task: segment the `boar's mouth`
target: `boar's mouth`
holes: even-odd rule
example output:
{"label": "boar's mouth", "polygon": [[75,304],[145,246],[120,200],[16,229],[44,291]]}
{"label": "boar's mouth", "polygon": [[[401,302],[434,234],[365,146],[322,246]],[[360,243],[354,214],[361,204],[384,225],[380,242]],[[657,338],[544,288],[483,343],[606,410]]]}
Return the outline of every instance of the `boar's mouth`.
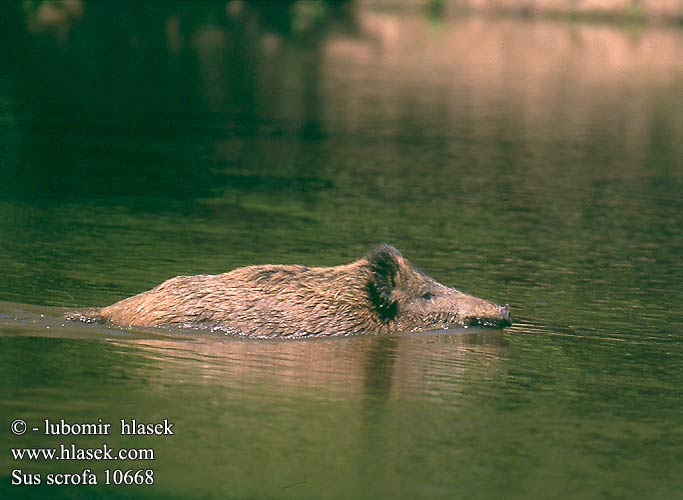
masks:
{"label": "boar's mouth", "polygon": [[467,318],[465,321],[465,326],[479,326],[489,328],[504,328],[512,325],[511,320],[506,318],[498,319],[500,318]]}

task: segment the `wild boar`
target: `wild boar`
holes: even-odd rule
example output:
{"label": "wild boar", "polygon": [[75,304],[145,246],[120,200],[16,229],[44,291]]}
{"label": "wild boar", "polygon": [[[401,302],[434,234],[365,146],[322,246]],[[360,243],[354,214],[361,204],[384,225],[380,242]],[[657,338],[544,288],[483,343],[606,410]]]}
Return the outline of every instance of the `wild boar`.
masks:
{"label": "wild boar", "polygon": [[210,329],[257,337],[288,337],[413,332],[473,325],[504,327],[511,324],[509,305],[501,306],[442,285],[417,269],[392,246],[384,244],[369,251],[366,256],[350,264],[333,267],[308,267],[300,265],[258,265],[239,268],[223,274],[213,275],[181,276],[169,279],[152,289],[96,311],[97,318],[117,325],[153,327],[170,325],[185,328]]}

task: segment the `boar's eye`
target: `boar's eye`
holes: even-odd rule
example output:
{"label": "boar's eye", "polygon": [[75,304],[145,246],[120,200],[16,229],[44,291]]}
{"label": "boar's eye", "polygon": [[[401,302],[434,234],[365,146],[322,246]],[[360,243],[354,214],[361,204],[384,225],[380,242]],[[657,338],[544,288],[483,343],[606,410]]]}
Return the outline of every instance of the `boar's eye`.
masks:
{"label": "boar's eye", "polygon": [[428,300],[432,298],[433,296],[433,294],[429,292],[425,292],[422,296],[423,299]]}

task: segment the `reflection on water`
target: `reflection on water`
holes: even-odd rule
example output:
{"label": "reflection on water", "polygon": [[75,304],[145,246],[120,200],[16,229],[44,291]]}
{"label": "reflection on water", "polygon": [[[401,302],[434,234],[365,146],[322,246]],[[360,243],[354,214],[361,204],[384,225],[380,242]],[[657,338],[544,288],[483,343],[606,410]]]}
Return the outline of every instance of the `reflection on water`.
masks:
{"label": "reflection on water", "polygon": [[[393,418],[408,408],[407,418],[414,419],[423,405],[436,405],[444,415],[476,409],[472,396],[483,392],[499,370],[498,362],[509,348],[501,334],[481,331],[387,337],[362,336],[308,341],[256,341],[204,334],[177,337],[172,334],[139,332],[139,336],[116,330],[98,329],[101,338],[75,338],[70,324],[62,325],[58,309],[34,308],[4,303],[0,335],[2,376],[5,384],[4,402],[10,412],[30,421],[64,418],[68,421],[89,421],[106,416],[106,421],[143,416],[150,421],[170,418],[177,434],[170,439],[106,437],[109,446],[152,446],[158,458],[157,467],[158,491],[189,495],[210,483],[214,496],[272,495],[288,485],[303,481],[296,497],[315,498],[324,484],[345,477],[331,497],[356,496],[376,487],[375,475],[385,468],[384,460],[376,461],[372,456],[402,452]],[[22,446],[56,446],[61,439],[27,435]],[[33,332],[12,331],[11,315],[18,324],[34,322]],[[102,437],[75,437],[81,446],[97,446]],[[49,325],[63,334],[53,338],[35,334]],[[55,467],[49,464],[32,464],[31,471],[47,473]],[[3,459],[3,469],[14,466]],[[271,473],[253,473],[254,467]],[[35,326],[36,317],[44,322]],[[83,383],[69,384],[77,378]]]}
{"label": "reflection on water", "polygon": [[[680,465],[681,305],[683,210],[683,41],[677,28],[474,17],[428,16],[417,10],[374,10],[359,2],[296,3],[197,2],[68,2],[9,3],[0,20],[7,71],[0,72],[0,368],[0,403],[7,418],[87,420],[129,418],[176,421],[177,435],[167,440],[111,438],[111,446],[155,446],[158,483],[152,490],[97,489],[104,497],[363,498],[501,498],[559,497],[672,498],[682,489]],[[360,257],[373,243],[391,242],[435,280],[511,306],[516,324],[502,332],[458,331],[437,334],[257,342],[199,333],[110,329],[105,326],[63,323],[65,308],[107,305],[177,275],[223,272],[239,266],[266,263],[337,265]],[[91,497],[91,490],[11,490],[6,472],[16,466],[4,454],[0,495]],[[40,436],[15,437],[1,431],[2,446],[51,446]],[[21,467],[50,472],[55,464],[25,464]],[[77,444],[99,446],[101,439],[84,439]]]}
{"label": "reflection on water", "polygon": [[[392,391],[401,391],[396,383],[407,384],[419,395],[428,383],[433,394],[452,393],[454,381],[445,376],[454,372],[465,374],[470,364],[489,366],[494,364],[499,350],[505,344],[499,334],[484,331],[474,334],[463,331],[458,334],[449,334],[394,337],[375,336],[346,339],[338,338],[316,342],[288,342],[284,341],[256,342],[229,340],[223,341],[204,336],[192,342],[153,339],[136,341],[135,346],[143,349],[151,359],[169,359],[169,373],[158,375],[170,379],[181,375],[183,366],[193,370],[201,368],[201,379],[207,383],[240,387],[261,386],[263,382],[279,385],[291,384],[302,388],[350,393],[360,397],[366,393],[380,398],[391,397]],[[415,363],[426,371],[414,371]]]}
{"label": "reflection on water", "polygon": [[[226,334],[213,334],[188,330],[150,328],[146,329],[122,328],[68,321],[63,318],[68,308],[42,307],[11,303],[0,303],[0,335],[25,337],[34,336],[68,339],[106,340],[124,350],[132,349],[147,359],[162,361],[155,377],[168,382],[191,379],[203,384],[233,388],[259,387],[264,384],[291,384],[300,388],[359,394],[369,393],[374,396],[389,397],[396,382],[410,383],[417,394],[429,392],[425,386],[417,387],[426,376],[430,377],[430,391],[438,390],[439,373],[452,371],[464,373],[469,365],[492,366],[506,345],[501,331],[475,328],[394,336],[366,336],[321,338],[314,342],[278,340],[256,341]],[[410,367],[415,364],[425,367],[425,371],[415,371]]]}

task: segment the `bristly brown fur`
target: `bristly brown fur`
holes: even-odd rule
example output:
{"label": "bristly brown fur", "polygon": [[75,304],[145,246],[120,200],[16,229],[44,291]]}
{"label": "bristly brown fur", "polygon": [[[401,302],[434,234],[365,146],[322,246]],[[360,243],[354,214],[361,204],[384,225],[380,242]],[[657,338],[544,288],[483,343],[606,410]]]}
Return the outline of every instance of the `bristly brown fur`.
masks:
{"label": "bristly brown fur", "polygon": [[349,264],[333,267],[308,267],[297,265],[261,265],[245,267],[217,275],[179,276],[168,280],[154,288],[101,309],[97,315],[114,324],[126,326],[157,326],[172,325],[187,328],[214,329],[256,337],[329,335],[429,330],[477,323],[498,326],[509,325],[509,309],[444,286],[419,272],[391,245],[382,245],[370,251],[364,258]]}

